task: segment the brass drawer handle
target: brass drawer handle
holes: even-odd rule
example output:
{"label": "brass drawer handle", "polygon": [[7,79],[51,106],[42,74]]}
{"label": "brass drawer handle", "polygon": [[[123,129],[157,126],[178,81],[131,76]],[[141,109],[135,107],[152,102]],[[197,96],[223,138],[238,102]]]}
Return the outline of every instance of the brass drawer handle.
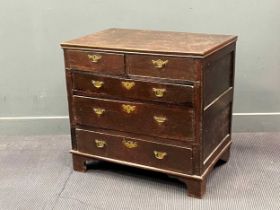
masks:
{"label": "brass drawer handle", "polygon": [[122,81],[121,83],[124,88],[128,90],[129,90],[135,86],[135,82]]}
{"label": "brass drawer handle", "polygon": [[138,146],[137,142],[136,142],[129,140],[124,139],[122,142],[126,147],[130,149],[135,148]]}
{"label": "brass drawer handle", "polygon": [[88,57],[91,62],[96,63],[97,63],[101,60],[102,56],[100,55],[95,54],[91,55],[89,53]]}
{"label": "brass drawer handle", "polygon": [[156,122],[160,125],[167,121],[167,118],[164,116],[155,116],[153,117]]}
{"label": "brass drawer handle", "polygon": [[107,143],[103,140],[95,139],[95,143],[97,148],[104,148],[106,144]]}
{"label": "brass drawer handle", "polygon": [[129,114],[135,111],[136,110],[136,106],[126,104],[122,104],[122,110],[127,113]]}
{"label": "brass drawer handle", "polygon": [[164,67],[164,65],[165,67],[168,62],[168,60],[164,60],[166,61],[159,59],[157,60],[152,60],[152,65],[153,63],[154,67],[160,69]]}
{"label": "brass drawer handle", "polygon": [[153,88],[154,93],[156,97],[163,97],[163,96],[166,91],[166,89],[164,88]]}
{"label": "brass drawer handle", "polygon": [[101,108],[93,108],[94,111],[97,115],[99,118],[105,111],[105,109]]}
{"label": "brass drawer handle", "polygon": [[159,159],[160,160],[164,159],[167,154],[166,152],[154,151],[154,154],[155,158]]}
{"label": "brass drawer handle", "polygon": [[98,89],[102,87],[104,83],[105,82],[101,81],[92,80],[91,82],[94,86],[94,87]]}

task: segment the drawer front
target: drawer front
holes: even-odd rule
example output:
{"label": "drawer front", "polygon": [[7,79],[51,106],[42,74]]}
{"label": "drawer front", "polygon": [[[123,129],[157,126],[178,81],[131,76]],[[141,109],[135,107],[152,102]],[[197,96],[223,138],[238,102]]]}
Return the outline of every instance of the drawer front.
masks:
{"label": "drawer front", "polygon": [[163,102],[168,102],[177,103],[181,104],[188,103],[192,104],[193,100],[193,86],[187,85],[179,85],[163,84],[151,82],[147,82],[116,78],[100,76],[89,74],[73,73],[73,86],[74,90],[81,91],[85,93],[94,94],[97,96],[109,96],[118,98],[122,97],[134,99],[149,100]]}
{"label": "drawer front", "polygon": [[197,80],[196,71],[196,67],[195,60],[191,58],[173,57],[164,56],[136,55],[127,55],[126,59],[127,67],[127,72],[132,75],[157,77],[173,79],[194,81]]}
{"label": "drawer front", "polygon": [[77,124],[92,126],[98,128],[105,128],[114,130],[130,132],[173,139],[189,141],[193,140],[193,109],[186,107],[177,108],[177,106],[173,106],[166,104],[164,106],[152,104],[112,100],[99,99],[75,96],[73,99],[75,120]]}
{"label": "drawer front", "polygon": [[78,151],[89,154],[121,160],[145,165],[158,168],[175,171],[183,173],[192,174],[192,150],[189,148],[184,148],[175,146],[165,145],[160,144],[138,139],[132,138],[128,138],[124,136],[119,136],[91,131],[81,130],[76,130],[77,147]]}
{"label": "drawer front", "polygon": [[68,68],[81,70],[95,72],[110,73],[108,74],[123,75],[124,73],[124,55],[120,54],[101,53],[93,51],[88,51],[70,50],[66,50],[65,53],[66,61],[66,65]]}

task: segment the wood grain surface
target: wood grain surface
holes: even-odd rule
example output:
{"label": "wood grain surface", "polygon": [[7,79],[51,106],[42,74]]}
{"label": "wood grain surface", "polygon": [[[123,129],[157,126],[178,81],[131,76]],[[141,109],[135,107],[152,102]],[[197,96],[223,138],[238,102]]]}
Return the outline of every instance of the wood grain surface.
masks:
{"label": "wood grain surface", "polygon": [[182,54],[197,55],[204,56],[213,52],[223,46],[236,41],[237,37],[230,35],[219,35],[205,34],[181,32],[153,31],[148,30],[144,30],[122,29],[112,28],[76,39],[65,42],[61,44],[64,47],[79,47],[101,49],[119,50],[149,52],[182,53]]}
{"label": "wood grain surface", "polygon": [[72,144],[73,166],[76,171],[85,171],[87,161],[92,160],[103,160],[166,173],[175,176],[187,185],[189,196],[201,198],[206,190],[206,181],[209,174],[219,159],[225,162],[229,159],[231,140],[231,127],[234,80],[235,46],[237,36],[201,34],[177,32],[166,32],[124,29],[110,29],[60,44],[64,49]]}

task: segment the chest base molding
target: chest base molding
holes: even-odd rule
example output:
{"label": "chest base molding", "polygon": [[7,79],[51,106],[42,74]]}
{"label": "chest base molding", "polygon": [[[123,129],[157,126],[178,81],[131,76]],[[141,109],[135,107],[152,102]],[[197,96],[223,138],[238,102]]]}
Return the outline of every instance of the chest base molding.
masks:
{"label": "chest base molding", "polygon": [[90,154],[77,151],[78,150],[70,150],[71,155],[72,154],[74,170],[81,172],[87,172],[88,166],[93,161],[106,161],[118,164],[125,165],[142,169],[147,170],[168,174],[167,175],[171,178],[177,179],[185,184],[187,188],[187,192],[188,196],[197,198],[201,198],[205,192],[206,188],[206,184],[207,178],[210,173],[218,162],[225,163],[228,161],[230,154],[230,147],[232,143],[230,140],[223,148],[216,157],[206,169],[201,176],[195,175],[190,175],[169,170],[161,169],[154,167],[147,166],[142,164],[138,164],[126,161],[119,160]]}

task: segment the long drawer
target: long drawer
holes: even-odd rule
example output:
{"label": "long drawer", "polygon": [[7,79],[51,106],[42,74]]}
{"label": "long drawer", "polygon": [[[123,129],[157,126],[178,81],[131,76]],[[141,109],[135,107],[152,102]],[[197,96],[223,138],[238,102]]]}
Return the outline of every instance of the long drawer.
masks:
{"label": "long drawer", "polygon": [[193,100],[193,85],[181,85],[161,83],[154,82],[150,82],[113,77],[104,76],[74,72],[73,73],[73,89],[87,94],[93,94],[97,96],[112,97],[135,99],[156,101],[163,102],[168,102],[182,104],[192,104]]}
{"label": "long drawer", "polygon": [[77,124],[95,127],[142,134],[185,141],[189,141],[193,140],[193,130],[194,112],[192,108],[186,107],[180,107],[168,104],[160,105],[149,103],[132,102],[115,100],[111,100],[76,96],[73,97],[74,111],[74,118]]}
{"label": "long drawer", "polygon": [[158,168],[175,171],[183,173],[192,174],[192,149],[190,148],[179,147],[161,144],[156,143],[124,136],[114,135],[107,133],[103,133],[92,131],[77,129],[76,131],[77,147],[78,151],[89,154],[104,157],[136,163]]}

